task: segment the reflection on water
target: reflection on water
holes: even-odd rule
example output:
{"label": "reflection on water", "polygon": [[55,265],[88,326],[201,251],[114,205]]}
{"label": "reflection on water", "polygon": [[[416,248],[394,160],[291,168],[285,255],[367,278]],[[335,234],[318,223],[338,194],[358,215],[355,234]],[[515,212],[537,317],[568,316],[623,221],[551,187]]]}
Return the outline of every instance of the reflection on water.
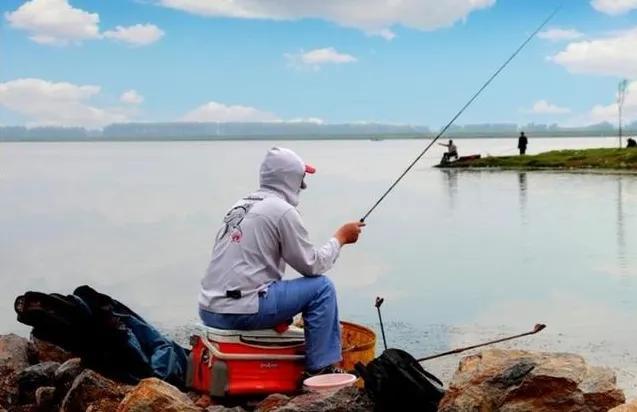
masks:
{"label": "reflection on water", "polygon": [[617,230],[616,228],[617,236],[618,260],[623,273],[625,274],[628,268],[627,266],[626,253],[626,239],[624,223],[624,212],[623,208],[624,204],[623,197],[623,176],[617,176],[617,195],[616,199],[617,215]]}
{"label": "reflection on water", "polygon": [[457,169],[441,169],[441,174],[445,180],[446,185],[448,189],[449,208],[454,209],[455,199],[457,193],[458,187],[458,173],[459,173]]}
{"label": "reflection on water", "polygon": [[527,194],[527,172],[518,172],[519,195],[520,209],[521,217],[523,223],[526,223]]}
{"label": "reflection on water", "polygon": [[[344,249],[335,268],[329,274],[337,285],[342,317],[376,326],[375,296],[384,296],[383,317],[388,326],[388,342],[421,356],[530,329],[537,321],[549,325],[542,335],[512,343],[521,347],[581,353],[593,362],[617,368],[622,386],[634,388],[637,363],[633,342],[637,341],[637,257],[630,253],[637,229],[637,177],[633,175],[438,170],[429,167],[438,161],[441,153],[432,152],[418,168],[408,175],[371,216],[359,244]],[[256,186],[259,161],[273,142],[163,143],[2,144],[0,150],[0,300],[6,310],[0,311],[0,332],[28,332],[16,322],[11,308],[15,296],[27,290],[68,293],[81,284],[88,284],[123,301],[152,322],[171,330],[196,321],[196,298],[200,279],[208,262],[213,235],[226,209]],[[300,210],[315,242],[325,241],[342,222],[359,218],[422,147],[421,141],[386,141],[378,142],[287,142],[318,168],[301,200]],[[533,151],[566,147],[615,145],[602,139],[534,139]],[[462,149],[472,153],[498,153],[511,145],[501,140],[463,140]],[[447,358],[451,369],[456,366],[457,358]]]}

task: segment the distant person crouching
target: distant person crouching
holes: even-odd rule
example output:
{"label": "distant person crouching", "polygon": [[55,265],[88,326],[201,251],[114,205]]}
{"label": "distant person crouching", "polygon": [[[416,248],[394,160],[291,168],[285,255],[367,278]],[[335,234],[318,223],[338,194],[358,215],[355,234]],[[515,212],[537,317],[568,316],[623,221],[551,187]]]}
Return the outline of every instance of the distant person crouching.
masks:
{"label": "distant person crouching", "polygon": [[446,163],[450,162],[453,157],[456,161],[458,158],[458,153],[456,145],[453,142],[453,140],[449,140],[448,144],[441,143],[437,143],[442,146],[447,147],[447,152],[443,154],[443,159],[442,157],[441,163]]}
{"label": "distant person crouching", "polygon": [[521,133],[518,140],[518,147],[520,155],[525,155],[528,143],[528,140],[524,132],[521,132]]}
{"label": "distant person crouching", "polygon": [[627,141],[627,148],[636,148],[637,146],[637,142],[636,140],[632,138],[628,138]]}

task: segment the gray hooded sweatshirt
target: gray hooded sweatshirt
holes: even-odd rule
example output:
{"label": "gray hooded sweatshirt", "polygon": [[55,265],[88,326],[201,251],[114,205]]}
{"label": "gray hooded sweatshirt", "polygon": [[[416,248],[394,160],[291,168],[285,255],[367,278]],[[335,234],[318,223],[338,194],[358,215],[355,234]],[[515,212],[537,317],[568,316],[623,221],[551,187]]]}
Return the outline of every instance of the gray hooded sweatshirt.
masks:
{"label": "gray hooded sweatshirt", "polygon": [[268,151],[260,170],[260,189],[238,201],[228,212],[217,235],[208,269],[202,281],[199,304],[202,309],[216,313],[235,314],[250,314],[258,312],[260,292],[265,291],[270,283],[281,280],[287,263],[304,276],[321,275],[332,267],[340,252],[340,244],[334,237],[317,249],[309,240],[307,231],[296,208],[305,172],[305,164],[300,157],[290,150],[276,147]]}

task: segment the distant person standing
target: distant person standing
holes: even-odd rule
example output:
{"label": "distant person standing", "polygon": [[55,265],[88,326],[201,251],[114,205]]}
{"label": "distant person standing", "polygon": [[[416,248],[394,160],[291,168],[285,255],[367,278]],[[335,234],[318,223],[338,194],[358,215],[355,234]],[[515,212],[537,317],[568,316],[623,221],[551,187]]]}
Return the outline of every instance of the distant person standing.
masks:
{"label": "distant person standing", "polygon": [[524,132],[521,132],[520,136],[518,140],[518,147],[520,155],[525,155],[528,143],[528,140]]}

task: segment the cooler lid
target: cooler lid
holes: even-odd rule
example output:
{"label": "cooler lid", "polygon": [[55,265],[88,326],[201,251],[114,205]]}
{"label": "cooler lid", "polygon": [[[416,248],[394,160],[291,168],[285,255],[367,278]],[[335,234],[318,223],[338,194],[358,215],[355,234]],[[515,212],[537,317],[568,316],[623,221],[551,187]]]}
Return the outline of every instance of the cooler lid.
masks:
{"label": "cooler lid", "polygon": [[213,340],[215,336],[228,337],[239,337],[243,339],[252,339],[267,338],[267,340],[275,339],[288,340],[304,340],[304,329],[291,324],[287,331],[280,333],[273,329],[249,330],[231,330],[214,328],[203,325],[201,326],[209,338]]}

